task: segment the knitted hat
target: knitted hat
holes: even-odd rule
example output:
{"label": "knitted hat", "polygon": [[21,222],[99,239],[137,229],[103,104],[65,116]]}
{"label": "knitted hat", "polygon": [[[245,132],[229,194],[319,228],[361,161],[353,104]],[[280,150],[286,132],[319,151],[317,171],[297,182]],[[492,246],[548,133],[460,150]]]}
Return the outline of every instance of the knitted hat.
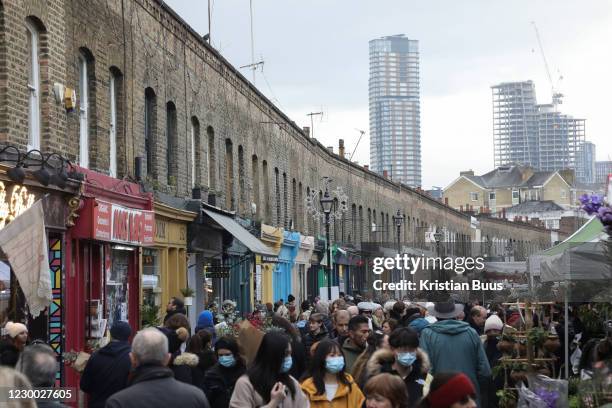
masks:
{"label": "knitted hat", "polygon": [[130,326],[127,322],[123,321],[116,321],[111,328],[110,332],[112,339],[122,341],[127,341],[131,335],[132,331]]}
{"label": "knitted hat", "polygon": [[468,377],[462,373],[458,373],[437,389],[432,391],[428,394],[427,399],[431,408],[446,408],[468,396],[474,396],[476,393],[474,386]]}
{"label": "knitted hat", "polygon": [[504,325],[501,319],[496,315],[492,315],[486,319],[484,327],[484,331],[485,333],[490,330],[497,330],[501,331],[502,330]]}
{"label": "knitted hat", "polygon": [[6,323],[5,328],[6,333],[12,338],[16,337],[20,334],[24,332],[28,332],[27,328],[24,324],[20,323],[15,323],[11,321],[10,321]]}

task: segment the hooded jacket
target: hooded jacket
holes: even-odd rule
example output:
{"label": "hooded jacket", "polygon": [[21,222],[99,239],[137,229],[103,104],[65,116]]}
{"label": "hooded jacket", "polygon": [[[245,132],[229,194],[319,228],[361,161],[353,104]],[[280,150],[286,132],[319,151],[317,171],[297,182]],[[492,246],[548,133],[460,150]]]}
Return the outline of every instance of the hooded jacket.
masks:
{"label": "hooded jacket", "polygon": [[[407,389],[409,397],[409,406],[412,407],[417,405],[423,395],[423,387],[425,383],[425,379],[431,367],[429,359],[427,355],[421,348],[417,348],[416,354],[417,358],[410,368],[408,375],[403,379]],[[383,348],[374,352],[367,364],[363,374],[359,381],[360,386],[363,387],[369,379],[376,375],[383,373],[387,373],[399,375],[393,367],[395,360],[395,355],[391,350]]]}
{"label": "hooded jacket", "polygon": [[201,408],[210,408],[209,403],[203,391],[193,386],[177,381],[173,377],[173,372],[166,367],[155,365],[143,365],[136,368],[129,387],[115,394],[108,399],[106,404],[106,408],[139,408],[162,407]]}
{"label": "hooded jacket", "polygon": [[172,363],[170,367],[174,374],[175,379],[182,382],[200,387],[203,379],[203,373],[199,372],[200,370],[198,366],[199,362],[199,357],[195,354],[186,352],[177,356]]}
{"label": "hooded jacket", "polygon": [[442,372],[451,371],[463,372],[469,377],[479,393],[479,379],[491,377],[491,370],[480,338],[467,322],[454,320],[440,320],[422,330],[420,337],[420,345],[429,357],[432,367],[431,371],[432,375]]}
{"label": "hooded jacket", "polygon": [[198,333],[201,330],[205,330],[212,334],[213,339],[212,343],[214,344],[216,341],[216,333],[214,324],[213,315],[210,311],[205,310],[199,314],[196,327],[194,333]]}
{"label": "hooded jacket", "polygon": [[122,390],[127,387],[131,366],[129,355],[131,348],[129,342],[119,341],[111,341],[111,342],[93,354],[87,363],[81,377],[80,384],[80,388],[90,396],[89,407],[94,408],[100,408],[104,407],[107,399],[112,395]]}
{"label": "hooded jacket", "polygon": [[336,393],[331,402],[328,399],[325,393],[317,395],[317,389],[312,377],[307,378],[300,386],[310,401],[310,408],[341,408],[354,407],[358,408],[362,406],[365,400],[363,393],[350,375],[346,373],[346,376],[350,384],[350,389],[348,385],[338,382],[338,387]]}

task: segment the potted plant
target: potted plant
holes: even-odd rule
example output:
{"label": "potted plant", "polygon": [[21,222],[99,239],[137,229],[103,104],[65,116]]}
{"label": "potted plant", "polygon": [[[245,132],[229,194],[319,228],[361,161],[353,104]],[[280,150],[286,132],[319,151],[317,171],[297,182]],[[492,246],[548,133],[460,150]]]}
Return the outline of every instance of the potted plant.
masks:
{"label": "potted plant", "polygon": [[560,340],[558,336],[554,335],[548,335],[546,339],[543,344],[543,348],[547,351],[551,353],[552,353],[559,349],[561,346]]}
{"label": "potted plant", "polygon": [[544,329],[536,327],[529,330],[527,334],[528,339],[529,339],[534,346],[541,347],[545,341],[548,335]]}
{"label": "potted plant", "polygon": [[511,378],[515,384],[522,382],[527,383],[527,377],[528,373],[527,370],[527,366],[524,364],[519,364],[513,365],[512,368],[510,375]]}
{"label": "potted plant", "polygon": [[193,303],[193,296],[196,292],[191,288],[187,287],[180,290],[180,291],[183,296],[184,300],[184,304],[187,306],[191,306]]}
{"label": "potted plant", "polygon": [[515,394],[513,390],[505,389],[501,389],[496,392],[496,394],[499,399],[499,408],[515,408],[517,404],[517,399]]}

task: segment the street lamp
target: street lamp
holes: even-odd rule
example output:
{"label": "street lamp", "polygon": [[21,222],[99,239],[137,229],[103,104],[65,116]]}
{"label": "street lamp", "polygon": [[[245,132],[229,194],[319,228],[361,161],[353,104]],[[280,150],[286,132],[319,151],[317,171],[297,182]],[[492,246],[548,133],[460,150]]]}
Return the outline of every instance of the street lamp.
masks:
{"label": "street lamp", "polygon": [[[440,255],[440,243],[443,237],[443,234],[438,230],[440,229],[436,228],[436,231],[433,235],[434,240],[436,244],[436,255],[439,259]],[[444,271],[444,267],[440,272],[441,272],[443,279],[445,279],[446,275]]]}
{"label": "street lamp", "polygon": [[[401,226],[404,220],[404,216],[401,213],[399,209],[398,209],[396,214],[392,217],[395,224],[397,228],[397,243],[398,255],[400,254],[401,250]],[[397,279],[399,274],[399,270],[396,270],[396,281]],[[403,278],[403,271],[402,273],[402,280]],[[397,298],[397,294],[396,292],[396,296]]]}
{"label": "street lamp", "polygon": [[327,247],[327,275],[328,297],[328,301],[331,301],[331,253],[330,230],[330,216],[332,208],[333,203],[333,199],[329,193],[328,186],[326,185],[325,193],[320,199],[320,204],[322,209],[325,216],[326,239]]}

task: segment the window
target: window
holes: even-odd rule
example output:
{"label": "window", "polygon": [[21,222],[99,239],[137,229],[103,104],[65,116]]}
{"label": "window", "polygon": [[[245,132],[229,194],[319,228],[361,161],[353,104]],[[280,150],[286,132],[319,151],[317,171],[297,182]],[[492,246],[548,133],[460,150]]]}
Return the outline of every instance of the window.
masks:
{"label": "window", "polygon": [[233,144],[231,139],[225,139],[225,164],[226,172],[225,177],[226,183],[226,208],[231,209],[235,209],[234,183],[233,164]]}
{"label": "window", "polygon": [[519,191],[517,190],[513,190],[512,193],[512,204],[514,205],[519,203]]}
{"label": "window", "polygon": [[191,119],[191,133],[190,137],[191,151],[191,184],[192,188],[198,186],[201,182],[201,173],[200,152],[201,148],[200,141],[200,126],[197,117],[193,116]]}
{"label": "window", "polygon": [[111,70],[110,74],[109,89],[110,93],[109,97],[110,107],[110,116],[109,139],[109,175],[112,177],[117,177],[117,97],[116,86],[117,82],[114,74]]}
{"label": "window", "polygon": [[88,65],[86,57],[81,53],[78,58],[79,70],[79,163],[82,167],[87,168],[89,167],[89,140],[88,117],[89,102],[88,71]]}
{"label": "window", "polygon": [[144,127],[145,133],[144,137],[146,161],[146,175],[154,175],[154,166],[153,168],[154,156],[153,149],[155,145],[155,140],[157,127],[156,114],[156,95],[152,88],[145,88],[145,100],[144,119],[145,125]]}
{"label": "window", "polygon": [[40,149],[40,76],[39,53],[39,31],[32,21],[26,19],[27,42],[29,53],[28,80],[29,107],[28,116],[28,149]]}
{"label": "window", "polygon": [[244,206],[246,199],[246,179],[244,157],[244,153],[243,146],[239,144],[238,149],[238,174],[239,200],[238,207],[239,211],[243,213],[245,210]]}
{"label": "window", "polygon": [[471,201],[478,201],[479,197],[478,199],[478,193],[476,192],[470,192],[470,197]]}
{"label": "window", "polygon": [[259,208],[260,204],[260,190],[259,192],[260,187],[259,178],[258,159],[256,155],[252,155],[252,174],[253,196],[253,202],[255,205],[255,213],[252,215],[254,216],[261,213]]}
{"label": "window", "polygon": [[166,153],[167,175],[167,185],[177,186],[178,166],[178,148],[177,125],[177,113],[175,104],[170,100],[166,105]]}
{"label": "window", "polygon": [[561,189],[560,196],[562,199],[566,199],[567,197],[567,191],[565,189]]}
{"label": "window", "polygon": [[496,200],[496,193],[494,192],[489,192],[489,200],[492,201]]}
{"label": "window", "polygon": [[215,140],[214,129],[210,126],[207,127],[208,147],[207,153],[208,173],[208,186],[210,189],[214,189],[216,184],[215,183],[216,178],[215,169],[215,162],[216,164],[215,155]]}

